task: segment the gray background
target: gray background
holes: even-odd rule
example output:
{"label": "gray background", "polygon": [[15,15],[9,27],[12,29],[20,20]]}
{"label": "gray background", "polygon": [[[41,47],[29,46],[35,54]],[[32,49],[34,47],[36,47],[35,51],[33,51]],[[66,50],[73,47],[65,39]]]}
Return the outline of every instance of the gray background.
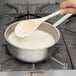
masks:
{"label": "gray background", "polygon": [[23,4],[28,2],[31,3],[40,3],[51,2],[49,3],[59,2],[59,3],[63,1],[64,0],[4,0],[12,3],[13,3],[17,4],[15,3]]}
{"label": "gray background", "polygon": [[55,3],[56,2],[60,3],[65,0],[0,0],[0,16],[2,14],[3,8],[3,4],[5,3],[9,3],[7,2],[14,4],[25,4],[29,2],[30,4],[39,3],[47,3],[47,2],[51,3]]}

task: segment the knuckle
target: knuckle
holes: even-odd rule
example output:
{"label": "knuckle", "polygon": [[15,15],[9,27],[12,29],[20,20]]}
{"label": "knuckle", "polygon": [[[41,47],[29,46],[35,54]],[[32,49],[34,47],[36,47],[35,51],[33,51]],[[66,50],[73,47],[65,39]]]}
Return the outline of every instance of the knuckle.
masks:
{"label": "knuckle", "polygon": [[67,9],[64,10],[65,13],[69,13],[69,10]]}
{"label": "knuckle", "polygon": [[74,9],[69,9],[69,12],[74,12]]}

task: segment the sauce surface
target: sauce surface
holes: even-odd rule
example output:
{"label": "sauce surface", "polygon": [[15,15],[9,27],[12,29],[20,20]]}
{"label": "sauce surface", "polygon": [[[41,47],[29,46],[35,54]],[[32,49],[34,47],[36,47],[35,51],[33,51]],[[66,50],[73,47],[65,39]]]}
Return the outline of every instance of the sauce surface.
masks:
{"label": "sauce surface", "polygon": [[35,30],[32,34],[31,32],[31,36],[30,34],[29,36],[24,38],[20,38],[15,35],[15,32],[13,32],[9,35],[8,40],[9,42],[18,47],[26,49],[26,48],[29,49],[38,49],[36,48],[40,49],[38,48],[44,48],[49,46],[50,44],[50,46],[54,44],[55,42],[55,41],[52,35],[51,35],[46,32],[39,30]]}

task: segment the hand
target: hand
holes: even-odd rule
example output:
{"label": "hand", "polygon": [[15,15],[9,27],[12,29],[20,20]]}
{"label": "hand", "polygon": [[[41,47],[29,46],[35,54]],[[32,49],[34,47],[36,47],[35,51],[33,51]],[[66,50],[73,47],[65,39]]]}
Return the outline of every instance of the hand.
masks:
{"label": "hand", "polygon": [[60,4],[61,12],[62,16],[64,14],[70,13],[72,13],[76,14],[76,0],[66,0]]}

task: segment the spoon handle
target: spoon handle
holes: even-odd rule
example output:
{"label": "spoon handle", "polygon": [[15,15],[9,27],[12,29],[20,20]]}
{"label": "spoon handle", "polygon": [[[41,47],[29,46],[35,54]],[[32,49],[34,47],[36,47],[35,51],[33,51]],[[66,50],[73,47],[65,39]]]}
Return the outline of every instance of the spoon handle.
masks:
{"label": "spoon handle", "polygon": [[59,11],[57,11],[49,15],[42,18],[44,22],[45,21],[48,20],[48,19],[60,14],[61,9],[60,11],[59,9]]}

